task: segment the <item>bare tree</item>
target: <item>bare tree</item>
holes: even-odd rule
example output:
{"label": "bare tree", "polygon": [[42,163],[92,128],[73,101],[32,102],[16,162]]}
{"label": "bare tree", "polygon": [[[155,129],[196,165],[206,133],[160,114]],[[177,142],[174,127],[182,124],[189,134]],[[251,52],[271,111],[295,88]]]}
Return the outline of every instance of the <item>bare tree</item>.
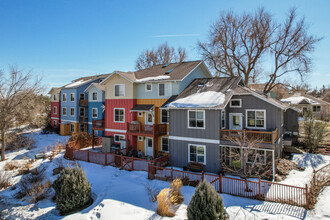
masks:
{"label": "bare tree", "polygon": [[9,129],[15,126],[19,125],[23,122],[29,121],[28,119],[35,107],[33,106],[35,95],[41,92],[41,80],[36,78],[34,82],[31,72],[32,71],[26,72],[20,70],[15,66],[11,66],[8,74],[4,74],[1,70],[0,75],[0,123],[1,145],[1,161],[5,160],[6,135]]}
{"label": "bare tree", "polygon": [[169,47],[167,43],[168,42],[162,43],[164,44],[159,45],[157,49],[146,50],[141,53],[136,62],[136,69],[140,70],[143,69],[148,68],[152,66],[160,64],[164,64],[174,62],[182,62],[187,58],[185,49],[180,47],[176,49],[173,47]]}
{"label": "bare tree", "polygon": [[[266,82],[264,92],[267,93],[279,82],[279,79],[291,73],[297,74],[301,77],[310,70],[311,60],[308,55],[314,50],[315,45],[320,39],[308,34],[306,25],[303,18],[298,20],[296,14],[295,9],[290,10],[287,20],[282,24],[277,23],[266,10],[262,8],[253,13],[238,15],[231,12],[223,13],[215,24],[211,26],[209,40],[205,43],[199,42],[198,46],[203,57],[212,68],[216,71],[218,75],[233,76],[238,76],[242,77],[247,85],[251,82],[255,82],[261,72],[266,73]],[[261,68],[264,61],[267,61],[267,65],[271,64],[271,68],[264,70]]]}

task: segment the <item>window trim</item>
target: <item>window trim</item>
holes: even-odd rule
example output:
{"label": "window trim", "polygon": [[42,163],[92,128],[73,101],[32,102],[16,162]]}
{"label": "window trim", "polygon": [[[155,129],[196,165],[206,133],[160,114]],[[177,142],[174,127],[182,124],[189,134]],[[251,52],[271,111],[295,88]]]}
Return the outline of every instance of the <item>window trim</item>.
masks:
{"label": "window trim", "polygon": [[[75,108],[74,107],[70,107],[70,116],[73,117],[75,116]],[[71,110],[73,109],[74,114],[72,115],[71,113],[73,112]]]}
{"label": "window trim", "polygon": [[[92,114],[92,118],[98,118],[98,108],[92,108]],[[94,117],[94,112],[93,111],[96,110],[96,117]]]}
{"label": "window trim", "polygon": [[[204,148],[204,163],[201,164],[207,165],[206,164],[206,145],[194,144],[188,144],[188,162],[199,162],[197,161],[191,161],[190,158],[190,148],[191,146],[202,147]],[[198,155],[197,151],[198,152],[196,148],[196,159]]]}
{"label": "window trim", "polygon": [[[62,100],[63,102],[67,102],[67,93],[63,93],[62,96]],[[65,96],[65,101],[64,99]]]}
{"label": "window trim", "polygon": [[[242,108],[242,99],[231,99],[230,102],[230,108]],[[238,106],[234,106],[232,105],[232,101],[239,101],[240,103],[240,105]]]}
{"label": "window trim", "polygon": [[[169,120],[170,118],[169,114],[169,110],[167,109],[160,109],[160,120],[161,124],[169,124]],[[168,122],[164,122],[162,121],[163,117],[162,116],[162,112],[163,110],[168,112],[167,113]]]}
{"label": "window trim", "polygon": [[[246,127],[246,128],[253,129],[260,129],[265,130],[267,126],[265,125],[267,125],[266,122],[266,109],[246,109],[245,113],[246,115],[245,119]],[[264,113],[264,127],[252,127],[248,126],[248,111],[255,111],[253,112],[259,111],[263,111]]]}
{"label": "window trim", "polygon": [[[257,150],[265,152],[264,153],[263,157],[264,155],[264,161],[262,162],[258,162],[254,163],[257,164],[266,165],[266,161],[267,159],[266,154],[266,150],[262,149],[247,149],[245,150],[250,150],[257,151]],[[247,155],[245,163],[246,162],[248,164],[255,164],[252,162],[250,162],[248,157]],[[248,156],[248,153],[247,154]]]}
{"label": "window trim", "polygon": [[138,141],[143,141],[143,136],[138,136]]}
{"label": "window trim", "polygon": [[[312,108],[312,112],[316,113],[321,112],[321,105],[313,105]],[[319,111],[317,111],[317,107],[319,107]],[[316,109],[316,111],[314,111],[314,106]]]}
{"label": "window trim", "polygon": [[[75,129],[75,124],[71,123],[70,126],[70,132],[73,133],[74,133]],[[73,127],[73,132],[72,129],[72,125]]]}
{"label": "window trim", "polygon": [[[172,94],[172,84],[170,83],[158,83],[158,96],[160,97],[166,97],[165,92],[165,84],[169,84],[169,95],[167,96],[171,96]],[[164,84],[164,95],[162,96],[160,94],[160,88],[159,90],[160,84]]]}
{"label": "window trim", "polygon": [[[227,123],[226,118],[226,111],[227,110],[223,109],[222,108],[220,118],[220,122],[221,124],[220,125],[221,129],[225,129],[226,127],[226,121]],[[224,112],[224,126],[222,126],[222,115]]]}
{"label": "window trim", "polygon": [[[96,91],[94,92],[92,92],[92,101],[98,101],[98,92]],[[94,93],[96,93],[96,99],[94,99]]]}
{"label": "window trim", "polygon": [[[62,114],[63,116],[67,116],[67,107],[62,107]],[[64,110],[65,108],[65,115],[64,113],[63,109]]]}
{"label": "window trim", "polygon": [[57,101],[57,95],[55,94],[53,94],[53,101]]}
{"label": "window trim", "polygon": [[118,134],[114,134],[114,142],[118,142],[122,140],[117,141],[115,140],[117,136],[118,137],[124,137],[124,140],[121,141],[127,141],[125,139],[125,135]]}
{"label": "window trim", "polygon": [[[167,152],[168,154],[169,150],[169,137],[161,137],[161,151],[163,152]],[[168,147],[168,150],[167,151],[163,150],[163,139],[167,139],[168,141],[168,145],[167,143]]]}
{"label": "window trim", "polygon": [[[125,123],[125,108],[114,108],[114,122],[119,123]],[[116,121],[116,119],[115,114],[116,110],[123,110],[124,114],[123,113],[124,117],[124,120],[122,121]]]}
{"label": "window trim", "polygon": [[[85,100],[85,96],[85,94],[84,93],[80,93],[79,96],[79,100]],[[83,95],[84,97],[83,99],[81,99],[81,95]]]}
{"label": "window trim", "polygon": [[53,114],[56,115],[57,115],[57,106],[53,106]]}
{"label": "window trim", "polygon": [[[85,132],[85,128],[84,124],[79,124],[79,131],[81,132]],[[83,131],[81,128],[83,125]]]}
{"label": "window trim", "polygon": [[57,127],[57,120],[53,120],[53,127]]}
{"label": "window trim", "polygon": [[[206,125],[205,116],[205,110],[188,110],[187,113],[187,124],[189,129],[205,129]],[[204,127],[190,127],[189,120],[189,112],[203,112],[203,123],[204,121],[203,126]]]}
{"label": "window trim", "polygon": [[[74,93],[70,93],[70,102],[74,102],[75,102],[75,98]],[[71,95],[73,95],[73,101],[71,99]]]}
{"label": "window trim", "polygon": [[[146,83],[145,86],[145,92],[152,92],[152,83]],[[147,89],[147,85],[150,85],[151,87],[151,89],[149,90]]]}
{"label": "window trim", "polygon": [[[125,84],[114,84],[114,97],[121,97],[125,97]],[[120,95],[116,96],[116,86],[123,86],[124,88],[124,94],[122,96]]]}
{"label": "window trim", "polygon": [[[79,107],[79,115],[80,116],[84,117],[85,115],[85,108],[83,107]],[[82,116],[80,113],[81,113],[81,109],[84,109],[84,114]]]}

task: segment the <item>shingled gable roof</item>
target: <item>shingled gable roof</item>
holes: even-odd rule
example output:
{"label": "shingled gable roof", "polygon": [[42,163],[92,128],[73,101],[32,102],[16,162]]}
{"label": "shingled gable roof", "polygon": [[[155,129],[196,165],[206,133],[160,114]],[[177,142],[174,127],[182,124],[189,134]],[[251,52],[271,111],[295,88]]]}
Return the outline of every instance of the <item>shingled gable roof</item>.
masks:
{"label": "shingled gable roof", "polygon": [[90,88],[94,86],[95,87],[101,91],[105,91],[105,87],[102,85],[98,83],[91,83],[85,90],[84,92],[87,92]]}
{"label": "shingled gable roof", "polygon": [[191,61],[175,63],[170,63],[165,65],[163,64],[157,65],[141,70],[134,72],[128,72],[114,71],[114,73],[106,78],[101,84],[104,84],[112,75],[117,74],[125,78],[129,81],[133,83],[141,83],[155,81],[180,81],[182,80],[201,64],[205,66],[204,67],[208,72],[210,77],[212,76],[205,65],[200,59],[196,61]]}
{"label": "shingled gable roof", "polygon": [[49,90],[48,94],[59,93],[60,93],[61,89],[60,87],[52,87],[50,91]]}
{"label": "shingled gable roof", "polygon": [[229,101],[233,95],[252,95],[257,97],[261,99],[282,109],[290,108],[289,106],[283,103],[278,100],[268,97],[268,96],[248,88],[244,86],[244,84],[240,77],[221,77],[217,78],[208,78],[196,79],[187,87],[183,90],[175,100],[167,105],[166,107],[171,108],[194,108],[193,105],[186,105],[189,107],[175,107],[180,105],[180,103],[183,99],[183,103],[189,97],[191,97],[196,94],[202,94],[208,92],[214,92],[210,94],[213,95],[219,94],[221,98],[218,105],[215,105],[211,107],[204,107],[201,105],[196,105],[195,109],[196,108],[212,108],[221,109],[225,108]]}
{"label": "shingled gable roof", "polygon": [[87,83],[94,81],[98,79],[103,80],[103,79],[108,77],[111,74],[103,74],[99,75],[96,75],[84,77],[79,78],[74,80],[70,83],[60,88],[65,89],[72,89],[77,88]]}

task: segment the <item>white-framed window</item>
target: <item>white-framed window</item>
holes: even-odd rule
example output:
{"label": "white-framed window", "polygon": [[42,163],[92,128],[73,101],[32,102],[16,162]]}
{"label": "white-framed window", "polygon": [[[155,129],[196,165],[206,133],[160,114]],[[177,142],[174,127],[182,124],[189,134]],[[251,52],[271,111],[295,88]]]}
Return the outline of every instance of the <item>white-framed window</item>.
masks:
{"label": "white-framed window", "polygon": [[194,128],[201,129],[205,129],[205,111],[203,110],[188,110],[188,128]]}
{"label": "white-framed window", "polygon": [[138,136],[138,141],[143,141],[143,136]]}
{"label": "white-framed window", "polygon": [[75,114],[75,109],[74,108],[70,108],[70,116],[74,116]]}
{"label": "white-framed window", "polygon": [[68,108],[64,107],[62,109],[62,115],[65,116],[67,115],[67,109]]}
{"label": "white-framed window", "polygon": [[92,118],[97,118],[98,116],[98,109],[96,108],[92,108]]}
{"label": "white-framed window", "polygon": [[93,101],[97,100],[98,93],[97,92],[93,92],[92,95],[92,100],[95,100]]}
{"label": "white-framed window", "polygon": [[266,110],[251,110],[247,109],[246,112],[246,122],[247,128],[256,129],[265,129],[266,127]]}
{"label": "white-framed window", "polygon": [[221,111],[221,127],[223,130],[226,126],[226,113],[224,109]]}
{"label": "white-framed window", "polygon": [[146,83],[145,86],[145,91],[147,92],[151,92],[152,90],[152,84],[150,83]]}
{"label": "white-framed window", "polygon": [[266,164],[266,152],[265,150],[253,149],[249,149],[248,151],[248,155],[246,159],[246,163],[252,164],[256,163],[257,164]]}
{"label": "white-framed window", "polygon": [[80,132],[84,132],[85,131],[85,127],[84,124],[80,124],[79,126],[80,130]]}
{"label": "white-framed window", "polygon": [[169,138],[167,137],[161,137],[161,151],[166,152],[170,151],[169,150]]}
{"label": "white-framed window", "polygon": [[114,141],[116,142],[121,141],[125,141],[125,135],[121,135],[115,134],[114,137]]}
{"label": "white-framed window", "polygon": [[80,106],[80,110],[79,115],[81,116],[85,116],[85,108],[81,107]]}
{"label": "white-framed window", "polygon": [[123,123],[125,122],[125,109],[123,108],[115,108],[114,111],[114,122],[118,122]]}
{"label": "white-framed window", "polygon": [[114,85],[115,89],[115,96],[125,96],[125,84],[117,84],[119,85]]}
{"label": "white-framed window", "polygon": [[170,96],[171,94],[171,84],[169,83],[160,83],[158,84],[159,96]]}
{"label": "white-framed window", "polygon": [[53,109],[53,114],[57,114],[57,106],[54,106]]}
{"label": "white-framed window", "polygon": [[230,108],[241,108],[242,106],[242,100],[240,99],[231,99],[230,102]]}
{"label": "white-framed window", "polygon": [[197,162],[201,163],[205,165],[206,163],[206,146],[204,145],[202,145],[188,144],[188,162]]}
{"label": "white-framed window", "polygon": [[143,112],[138,112],[138,117],[143,117]]}
{"label": "white-framed window", "polygon": [[164,109],[160,109],[161,113],[161,123],[164,124],[168,124],[169,122],[169,110]]}
{"label": "white-framed window", "polygon": [[67,94],[65,93],[63,93],[62,97],[62,101],[65,102],[67,101]]}
{"label": "white-framed window", "polygon": [[70,124],[70,130],[72,134],[75,130],[75,125],[74,124]]}
{"label": "white-framed window", "polygon": [[57,120],[53,120],[53,127],[57,127]]}
{"label": "white-framed window", "polygon": [[71,93],[70,96],[70,101],[73,102],[75,101],[75,98],[74,93]]}
{"label": "white-framed window", "polygon": [[320,112],[321,110],[321,106],[313,106],[313,112]]}
{"label": "white-framed window", "polygon": [[53,96],[53,100],[56,101],[57,99],[57,97],[55,93]]}
{"label": "white-framed window", "polygon": [[85,98],[85,94],[84,93],[80,93],[80,97],[79,98],[80,100],[84,100]]}

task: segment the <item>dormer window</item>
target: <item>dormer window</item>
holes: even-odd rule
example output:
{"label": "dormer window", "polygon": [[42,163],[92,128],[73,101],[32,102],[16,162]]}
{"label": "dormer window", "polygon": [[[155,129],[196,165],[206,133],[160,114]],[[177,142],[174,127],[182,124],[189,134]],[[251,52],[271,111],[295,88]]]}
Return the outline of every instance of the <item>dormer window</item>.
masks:
{"label": "dormer window", "polygon": [[241,99],[232,99],[230,102],[230,108],[241,108],[242,106],[241,107],[242,101]]}

